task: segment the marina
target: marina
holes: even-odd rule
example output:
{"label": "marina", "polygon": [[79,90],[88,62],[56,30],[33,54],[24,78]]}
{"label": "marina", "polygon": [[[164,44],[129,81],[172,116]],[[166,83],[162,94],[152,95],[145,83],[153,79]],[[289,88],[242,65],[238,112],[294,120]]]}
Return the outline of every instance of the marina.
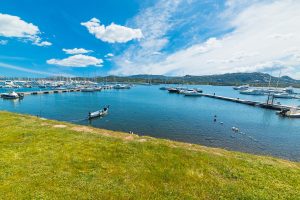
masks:
{"label": "marina", "polygon": [[[286,158],[293,160],[300,160],[300,119],[288,118],[277,115],[275,110],[261,108],[267,100],[267,96],[243,95],[229,86],[184,85],[179,87],[188,88],[193,93],[195,88],[203,90],[200,96],[187,96],[183,93],[170,93],[165,90],[159,90],[163,86],[155,85],[151,86],[135,85],[129,89],[103,89],[99,92],[69,92],[69,90],[53,90],[30,88],[19,88],[15,92],[27,94],[23,99],[0,99],[0,109],[20,113],[30,114],[41,117],[112,130],[130,132],[137,134],[169,139],[234,150]],[[300,103],[299,99],[282,99],[274,99],[274,104],[280,103],[280,110],[283,106],[290,107],[297,107]],[[110,105],[109,114],[104,117],[97,117],[90,121],[88,119],[88,112],[95,112],[106,106]],[[4,93],[8,90],[1,88],[0,93]],[[232,130],[232,127],[238,128],[238,132]],[[32,95],[36,92],[42,95]],[[178,87],[170,85],[168,87]]]}

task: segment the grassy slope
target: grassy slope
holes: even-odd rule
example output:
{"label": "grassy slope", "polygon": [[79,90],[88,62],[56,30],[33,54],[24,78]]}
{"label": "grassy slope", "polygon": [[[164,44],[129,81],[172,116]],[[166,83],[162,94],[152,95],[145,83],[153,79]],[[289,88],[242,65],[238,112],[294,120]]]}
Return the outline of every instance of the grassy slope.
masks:
{"label": "grassy slope", "polygon": [[149,199],[233,199],[300,199],[300,164],[268,157],[257,156],[188,144],[121,133],[69,124],[55,121],[44,120],[29,116],[0,112],[0,199],[32,198],[51,199],[74,199],[78,198],[93,199]]}

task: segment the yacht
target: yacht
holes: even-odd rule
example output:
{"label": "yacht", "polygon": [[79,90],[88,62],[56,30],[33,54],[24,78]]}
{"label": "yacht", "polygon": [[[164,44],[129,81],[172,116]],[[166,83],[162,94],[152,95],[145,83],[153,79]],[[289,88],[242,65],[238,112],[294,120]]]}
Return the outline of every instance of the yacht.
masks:
{"label": "yacht", "polygon": [[292,95],[288,93],[275,93],[274,96],[276,98],[280,98],[291,99],[295,98],[295,95]]}
{"label": "yacht", "polygon": [[189,89],[185,91],[184,94],[186,96],[202,96],[202,94],[201,93],[194,89]]}
{"label": "yacht", "polygon": [[169,88],[168,91],[170,93],[179,93],[180,90],[176,88]]}
{"label": "yacht", "polygon": [[293,91],[293,87],[289,86],[291,87],[284,88],[283,91],[289,94],[295,94],[294,89]]}
{"label": "yacht", "polygon": [[101,91],[103,89],[101,88],[103,87],[98,86],[94,87],[94,90],[97,91]]}
{"label": "yacht", "polygon": [[18,99],[20,97],[17,93],[13,91],[14,92],[5,93],[1,94],[1,97],[5,99]]}
{"label": "yacht", "polygon": [[246,89],[248,90],[244,90],[240,91],[240,94],[251,95],[263,95],[266,93],[264,91],[257,89]]}
{"label": "yacht", "polygon": [[248,84],[246,85],[236,86],[232,88],[235,90],[245,90],[249,89],[250,86]]}
{"label": "yacht", "polygon": [[289,109],[284,109],[276,113],[278,114],[285,117],[296,118],[300,118],[300,108],[293,108]]}
{"label": "yacht", "polygon": [[130,86],[128,85],[121,84],[117,84],[112,88],[117,89],[130,89]]}

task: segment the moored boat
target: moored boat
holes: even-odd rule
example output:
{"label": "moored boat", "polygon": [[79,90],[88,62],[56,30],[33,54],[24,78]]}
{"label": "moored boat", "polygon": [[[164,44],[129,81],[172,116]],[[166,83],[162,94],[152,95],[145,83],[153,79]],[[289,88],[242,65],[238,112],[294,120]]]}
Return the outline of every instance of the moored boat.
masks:
{"label": "moored boat", "polygon": [[190,89],[184,92],[185,97],[186,96],[202,96],[202,94],[196,90],[192,89]]}
{"label": "moored boat", "polygon": [[179,93],[179,89],[175,88],[169,88],[168,91],[170,93]]}
{"label": "moored boat", "polygon": [[245,90],[249,89],[250,86],[248,85],[242,85],[240,86],[236,86],[232,88],[235,90]]}
{"label": "moored boat", "polygon": [[112,87],[115,89],[129,89],[132,88],[128,85],[122,84],[116,84],[116,85]]}
{"label": "moored boat", "polygon": [[13,91],[14,92],[5,93],[1,94],[1,97],[5,99],[17,99],[21,97],[17,94],[17,93]]}
{"label": "moored boat", "polygon": [[294,95],[287,93],[275,93],[274,96],[276,98],[280,98],[291,99],[295,98],[295,95]]}
{"label": "moored boat", "polygon": [[282,110],[277,112],[277,114],[278,114],[285,117],[296,118],[300,118],[300,108],[293,108],[289,109],[282,109]]}
{"label": "moored boat", "polygon": [[168,90],[168,87],[161,87],[158,89],[163,90]]}
{"label": "moored boat", "polygon": [[264,91],[257,89],[246,89],[248,90],[244,90],[240,91],[240,94],[251,95],[263,95],[266,93]]}
{"label": "moored boat", "polygon": [[91,119],[104,116],[108,114],[109,106],[109,105],[100,110],[93,112],[89,112],[88,117],[88,119]]}

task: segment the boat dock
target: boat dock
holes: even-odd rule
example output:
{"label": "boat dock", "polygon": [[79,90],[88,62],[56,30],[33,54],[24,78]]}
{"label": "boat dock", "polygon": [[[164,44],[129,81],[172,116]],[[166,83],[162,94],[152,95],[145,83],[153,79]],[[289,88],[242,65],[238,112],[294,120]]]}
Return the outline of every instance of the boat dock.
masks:
{"label": "boat dock", "polygon": [[234,98],[222,96],[220,96],[213,94],[208,94],[202,93],[202,96],[208,97],[210,98],[219,99],[227,101],[236,102],[236,103],[245,104],[247,105],[261,107],[267,109],[275,110],[290,109],[295,108],[295,107],[287,105],[275,104],[268,104],[264,102],[254,101],[249,100],[245,100],[238,98]]}
{"label": "boat dock", "polygon": [[79,92],[82,90],[80,89],[65,89],[61,90],[45,90],[33,91],[21,92],[17,92],[18,94],[25,95],[34,95],[49,94],[60,93],[75,92]]}

